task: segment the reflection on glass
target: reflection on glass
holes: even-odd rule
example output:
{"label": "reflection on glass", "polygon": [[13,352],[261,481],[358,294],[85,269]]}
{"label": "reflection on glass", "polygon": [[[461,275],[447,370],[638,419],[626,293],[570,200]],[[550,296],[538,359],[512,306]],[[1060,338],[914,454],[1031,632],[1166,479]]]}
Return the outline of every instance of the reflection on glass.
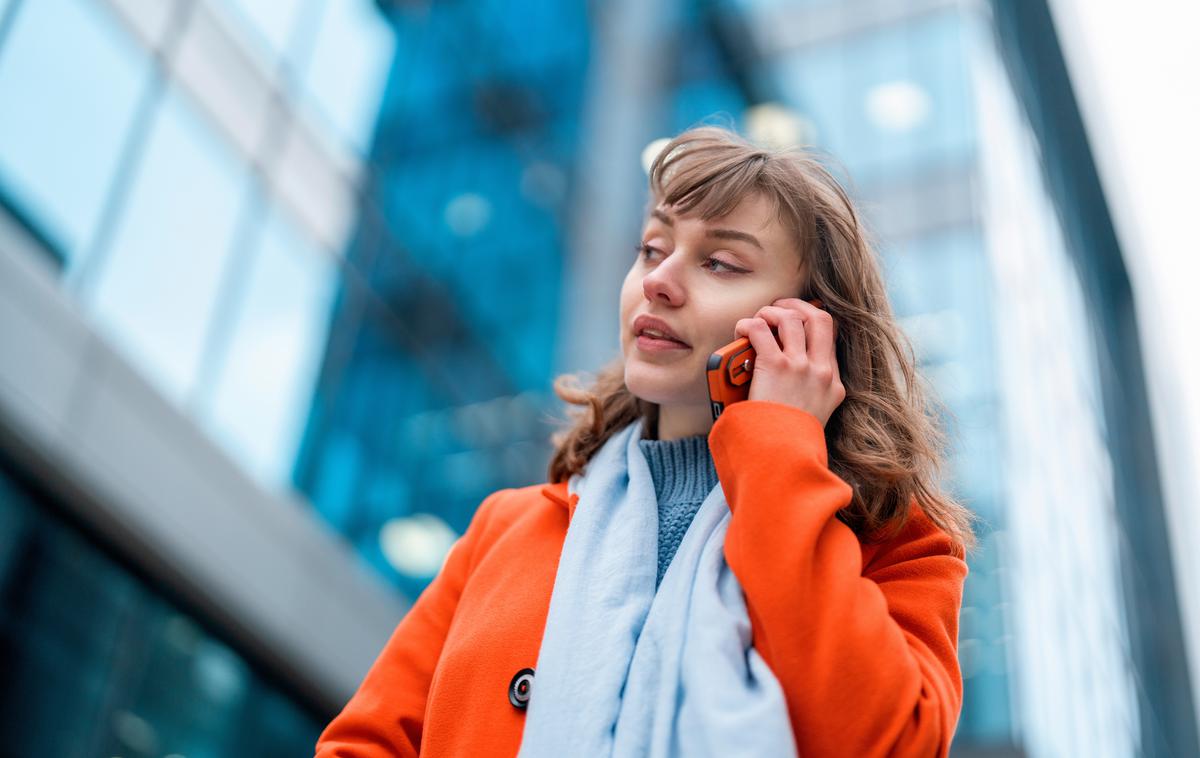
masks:
{"label": "reflection on glass", "polygon": [[323,117],[329,120],[339,136],[360,153],[367,151],[394,46],[393,33],[374,3],[369,0],[342,0],[325,3],[323,10],[305,21],[314,24],[315,43],[311,59],[305,68],[305,88]]}
{"label": "reflection on glass", "polygon": [[988,291],[989,275],[978,229],[970,226],[942,230],[892,243],[887,250],[887,281],[889,296],[898,314],[905,315],[951,310],[960,314],[977,316],[979,328],[985,328],[988,313],[986,301],[980,298],[979,293]]}
{"label": "reflection on glass", "polygon": [[237,310],[231,338],[213,394],[212,408],[206,422],[236,457],[269,487],[284,484],[289,478],[326,341],[337,274],[333,259],[314,247],[280,211],[273,212],[265,226],[244,286],[245,298]]}
{"label": "reflection on glass", "polygon": [[[1140,720],[1153,709],[1146,695],[1159,684],[1146,678],[1131,647],[1131,633],[1140,634],[1143,621],[1126,600],[1144,578],[1132,557],[1133,574],[1122,575],[1122,554],[1131,543],[1116,509],[1115,465],[1106,441],[1105,410],[1094,401],[1101,395],[1101,366],[1113,357],[1097,353],[1097,325],[1091,324],[1079,264],[1070,253],[1062,224],[1063,212],[1047,186],[1038,144],[998,58],[982,55],[977,71],[976,102],[980,110],[982,181],[989,255],[998,294],[998,348],[995,352],[1005,435],[999,452],[1011,497],[1007,511],[1012,548],[1006,581],[1014,588],[1007,613],[1021,643],[1013,647],[1013,678],[1022,683],[1022,698],[1014,703],[1028,753],[1093,755],[1136,755],[1162,752],[1144,748],[1157,726]],[[963,716],[991,727],[993,713],[981,706]]]}
{"label": "reflection on glass", "polygon": [[4,734],[4,755],[29,756],[101,755],[148,756],[281,756],[310,754],[325,716],[315,717],[267,680],[239,654],[32,499],[0,469],[0,672],[0,733]]}
{"label": "reflection on glass", "polygon": [[249,26],[266,52],[273,57],[285,54],[288,50],[298,13],[313,6],[312,0],[271,0],[267,3],[260,0],[222,0],[235,24],[239,27]]}
{"label": "reflection on glass", "polygon": [[174,90],[166,98],[152,131],[126,208],[98,275],[94,300],[96,318],[134,362],[168,395],[180,401],[191,388],[223,271],[231,252],[236,219],[249,186],[244,171],[191,108]]}
{"label": "reflection on glass", "polygon": [[148,66],[110,15],[98,3],[75,0],[40,0],[21,4],[0,54],[0,194],[6,202],[18,202],[44,236],[58,241],[66,258],[73,259],[92,239],[120,153],[122,142],[132,123],[139,96],[147,84]]}
{"label": "reflection on glass", "polygon": [[910,23],[882,26],[876,31],[849,37],[835,45],[814,45],[781,62],[777,74],[790,102],[814,119],[822,145],[844,164],[857,185],[933,168],[936,164],[970,158],[974,140],[969,83],[958,13],[950,9]]}

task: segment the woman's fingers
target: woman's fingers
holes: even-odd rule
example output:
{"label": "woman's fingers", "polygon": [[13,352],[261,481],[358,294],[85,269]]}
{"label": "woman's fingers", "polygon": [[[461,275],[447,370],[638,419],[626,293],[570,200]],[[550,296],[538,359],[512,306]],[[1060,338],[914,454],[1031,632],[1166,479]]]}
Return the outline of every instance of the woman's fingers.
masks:
{"label": "woman's fingers", "polygon": [[811,310],[806,316],[806,323],[810,337],[809,345],[813,348],[809,353],[809,358],[814,361],[826,361],[832,363],[836,362],[835,337],[835,325],[832,316],[826,311],[810,306]]}
{"label": "woman's fingers", "polygon": [[[778,323],[782,335],[785,324],[789,322],[801,324],[802,329],[790,328],[790,333],[803,332],[803,341],[796,340],[796,352],[805,356],[812,363],[836,363],[835,341],[836,326],[832,317],[827,311],[798,298],[784,298],[760,309],[759,315],[769,312],[777,315],[772,323]],[[792,347],[785,336],[784,347],[785,352],[792,353]]]}
{"label": "woman's fingers", "polygon": [[845,400],[846,392],[839,378],[835,346],[836,326],[829,312],[798,299],[788,298],[778,300],[760,309],[754,317],[740,319],[735,326],[735,335],[749,338],[757,354],[754,378],[750,387],[750,399],[778,402],[805,410],[825,424],[833,411]]}
{"label": "woman's fingers", "polygon": [[756,362],[765,357],[769,359],[782,355],[782,350],[767,321],[758,317],[740,319],[735,326],[735,336],[746,336],[750,341],[756,353]]}
{"label": "woman's fingers", "polygon": [[804,358],[806,354],[807,339],[803,323],[795,310],[779,306],[769,305],[761,308],[755,316],[764,320],[777,330],[782,347],[782,352],[792,358]]}

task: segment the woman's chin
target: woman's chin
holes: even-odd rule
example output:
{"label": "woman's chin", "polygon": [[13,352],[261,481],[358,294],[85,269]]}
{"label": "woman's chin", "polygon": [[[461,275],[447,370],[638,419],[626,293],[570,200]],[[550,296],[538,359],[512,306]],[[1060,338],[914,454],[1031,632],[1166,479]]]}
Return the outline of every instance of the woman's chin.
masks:
{"label": "woman's chin", "polygon": [[633,395],[644,401],[660,405],[682,405],[696,401],[691,398],[694,393],[687,385],[693,377],[683,377],[683,372],[653,371],[643,372],[631,370],[627,366],[626,377],[626,386]]}

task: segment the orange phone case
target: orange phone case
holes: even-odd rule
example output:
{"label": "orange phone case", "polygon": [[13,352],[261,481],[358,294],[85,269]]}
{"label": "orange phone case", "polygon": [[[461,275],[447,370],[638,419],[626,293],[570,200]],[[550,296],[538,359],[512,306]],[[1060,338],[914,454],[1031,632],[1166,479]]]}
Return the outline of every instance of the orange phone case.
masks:
{"label": "orange phone case", "polygon": [[[748,398],[756,353],[747,337],[740,337],[711,354],[706,368],[710,405],[714,421],[731,404]],[[806,301],[817,307],[824,307],[819,297]]]}

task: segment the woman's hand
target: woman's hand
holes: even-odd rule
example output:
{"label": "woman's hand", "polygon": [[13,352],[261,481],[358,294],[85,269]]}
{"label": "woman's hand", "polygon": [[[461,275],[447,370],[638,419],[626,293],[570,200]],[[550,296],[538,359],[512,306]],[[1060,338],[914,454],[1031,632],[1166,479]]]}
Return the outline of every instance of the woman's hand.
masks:
{"label": "woman's hand", "polygon": [[[767,400],[794,406],[813,414],[824,425],[846,395],[838,370],[835,351],[836,325],[831,315],[826,311],[798,298],[782,298],[760,309],[754,317],[740,319],[735,326],[735,337],[747,336],[756,353],[748,398],[752,400]],[[778,331],[778,342],[772,331],[772,326]]]}

